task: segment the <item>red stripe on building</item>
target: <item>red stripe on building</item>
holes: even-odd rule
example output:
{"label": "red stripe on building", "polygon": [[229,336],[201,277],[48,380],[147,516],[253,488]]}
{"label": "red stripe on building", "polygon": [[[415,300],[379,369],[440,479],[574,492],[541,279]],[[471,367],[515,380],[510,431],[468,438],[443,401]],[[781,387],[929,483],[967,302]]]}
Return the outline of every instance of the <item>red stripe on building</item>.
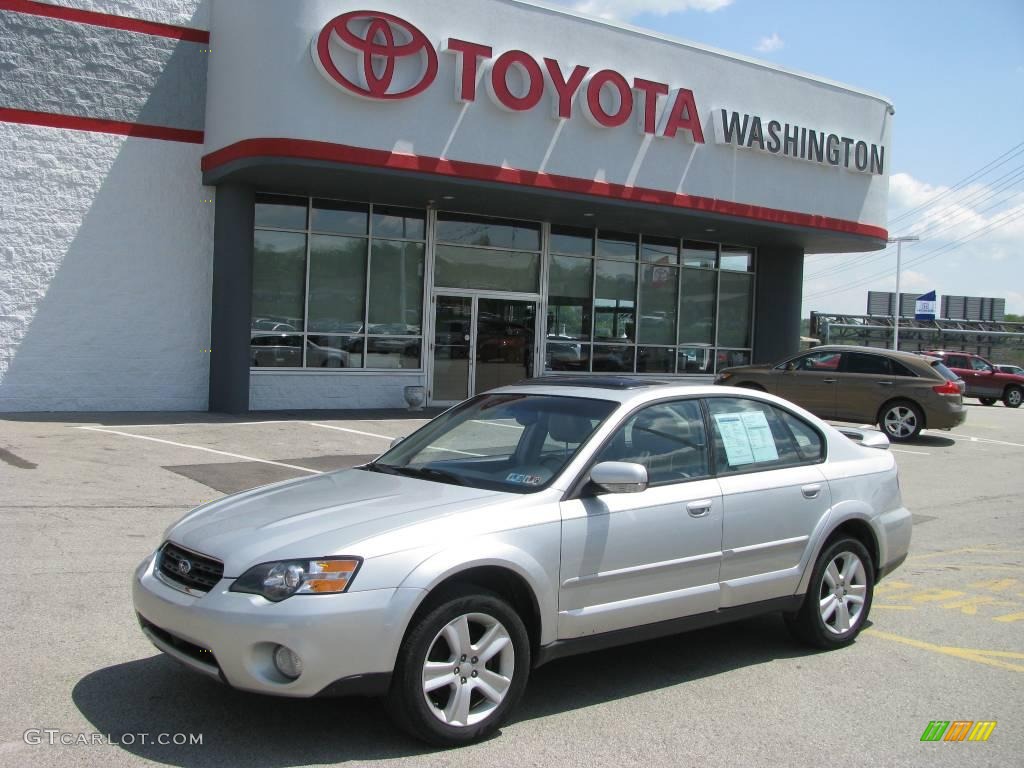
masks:
{"label": "red stripe on building", "polygon": [[630,202],[662,205],[674,208],[744,218],[760,222],[780,224],[831,231],[883,240],[888,240],[888,232],[883,228],[846,220],[658,190],[474,163],[360,148],[318,141],[272,138],[246,139],[208,154],[202,160],[202,171],[210,171],[232,162],[255,157],[272,157],[327,161],[374,168],[417,172],[457,178],[522,186],[545,190],[587,195]]}
{"label": "red stripe on building", "polygon": [[209,31],[127,17],[48,4],[31,0],[0,0],[0,11],[8,11],[59,19],[84,24],[200,43],[210,43]]}
{"label": "red stripe on building", "polygon": [[120,121],[90,118],[6,108],[0,108],[0,122],[13,123],[73,130],[86,131],[197,144],[204,143],[204,132]]}

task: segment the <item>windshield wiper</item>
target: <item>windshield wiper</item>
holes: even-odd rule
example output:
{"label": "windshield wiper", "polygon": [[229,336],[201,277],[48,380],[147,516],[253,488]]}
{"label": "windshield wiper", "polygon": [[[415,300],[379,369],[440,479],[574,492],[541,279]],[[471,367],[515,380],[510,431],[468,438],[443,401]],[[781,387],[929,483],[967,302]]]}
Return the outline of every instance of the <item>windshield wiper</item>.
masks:
{"label": "windshield wiper", "polygon": [[363,465],[359,468],[369,471],[377,472],[392,475],[396,475],[401,474],[398,469],[390,465],[373,462]]}
{"label": "windshield wiper", "polygon": [[430,467],[390,467],[398,473],[403,475],[425,479],[429,479],[456,485],[462,486],[466,484],[462,478],[450,472]]}

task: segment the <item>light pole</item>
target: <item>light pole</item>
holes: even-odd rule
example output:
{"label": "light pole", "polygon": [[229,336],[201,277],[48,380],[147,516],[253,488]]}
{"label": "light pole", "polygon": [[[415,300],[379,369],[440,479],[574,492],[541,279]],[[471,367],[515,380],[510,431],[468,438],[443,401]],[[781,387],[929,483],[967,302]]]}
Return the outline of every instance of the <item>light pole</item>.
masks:
{"label": "light pole", "polygon": [[917,236],[902,236],[904,237],[888,238],[888,244],[897,243],[897,249],[896,281],[895,296],[894,321],[894,328],[893,349],[898,352],[899,338],[899,324],[901,309],[900,281],[901,277],[901,247],[904,242],[916,242],[921,239]]}

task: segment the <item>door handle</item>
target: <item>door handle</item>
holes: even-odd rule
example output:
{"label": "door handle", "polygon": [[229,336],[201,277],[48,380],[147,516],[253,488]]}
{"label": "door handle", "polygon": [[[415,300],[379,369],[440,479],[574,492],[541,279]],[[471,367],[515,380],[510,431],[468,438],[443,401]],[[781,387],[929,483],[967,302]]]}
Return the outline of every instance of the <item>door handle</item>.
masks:
{"label": "door handle", "polygon": [[801,490],[803,497],[810,500],[815,499],[820,495],[821,489],[821,484],[810,484],[802,486]]}
{"label": "door handle", "polygon": [[892,386],[894,382],[890,381],[879,381],[875,383],[880,386]]}
{"label": "door handle", "polygon": [[829,384],[836,383],[837,379],[823,379],[822,382],[823,383]]}
{"label": "door handle", "polygon": [[702,500],[688,503],[687,506],[687,510],[689,515],[694,518],[699,518],[707,516],[710,512],[712,507],[712,500]]}

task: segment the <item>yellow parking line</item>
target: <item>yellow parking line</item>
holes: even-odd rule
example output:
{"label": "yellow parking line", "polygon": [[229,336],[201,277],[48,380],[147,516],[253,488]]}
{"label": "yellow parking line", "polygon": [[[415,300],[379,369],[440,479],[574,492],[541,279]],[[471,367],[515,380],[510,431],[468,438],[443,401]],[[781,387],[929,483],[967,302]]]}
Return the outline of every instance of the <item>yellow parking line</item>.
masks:
{"label": "yellow parking line", "polygon": [[943,646],[873,629],[865,630],[863,634],[904,644],[918,649],[962,659],[1014,672],[1024,672],[1024,665],[1011,663],[1002,659],[1024,660],[1024,653],[961,648],[953,646]]}
{"label": "yellow parking line", "polygon": [[881,604],[876,602],[872,604],[872,608],[878,609],[877,608],[893,610],[913,611],[918,609],[915,606],[901,605]]}

